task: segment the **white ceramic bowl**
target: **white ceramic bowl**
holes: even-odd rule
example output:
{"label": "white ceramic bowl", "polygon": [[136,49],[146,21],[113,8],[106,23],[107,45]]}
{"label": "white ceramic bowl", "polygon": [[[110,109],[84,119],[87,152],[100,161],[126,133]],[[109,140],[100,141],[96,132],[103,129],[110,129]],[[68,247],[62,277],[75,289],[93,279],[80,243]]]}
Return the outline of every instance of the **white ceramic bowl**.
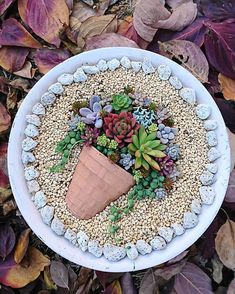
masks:
{"label": "white ceramic bowl", "polygon": [[[230,171],[230,149],[225,124],[218,108],[210,95],[201,83],[190,73],[185,69],[176,63],[160,55],[140,49],[119,47],[121,48],[104,48],[82,53],[67,60],[55,67],[42,78],[37,83],[28,94],[21,105],[14,120],[10,136],[8,154],[8,166],[10,181],[13,193],[19,209],[28,224],[39,238],[50,248],[65,258],[77,264],[98,270],[110,272],[124,272],[145,269],[165,262],[181,253],[195,242],[204,232],[210,224],[216,215],[223,201],[227,187]],[[216,197],[214,203],[209,206],[203,205],[202,211],[199,217],[199,223],[195,228],[187,230],[183,235],[175,238],[170,242],[164,250],[153,252],[144,256],[140,256],[133,262],[126,258],[118,262],[110,262],[103,257],[97,258],[88,253],[84,253],[79,249],[75,247],[64,238],[56,235],[51,228],[43,223],[40,215],[33,203],[25,182],[23,165],[21,161],[21,143],[24,138],[24,130],[26,126],[25,115],[30,114],[34,104],[39,101],[42,94],[47,91],[48,87],[57,80],[62,73],[74,73],[79,66],[87,64],[95,64],[101,59],[109,60],[115,57],[120,58],[126,56],[133,60],[140,61],[147,57],[155,67],[160,64],[168,64],[172,70],[172,73],[178,77],[185,87],[190,87],[195,89],[198,102],[209,104],[212,109],[212,117],[217,120],[218,124],[217,134],[219,143],[217,148],[219,149],[222,155],[218,162],[219,169],[217,175],[217,180],[214,185],[216,193]]]}

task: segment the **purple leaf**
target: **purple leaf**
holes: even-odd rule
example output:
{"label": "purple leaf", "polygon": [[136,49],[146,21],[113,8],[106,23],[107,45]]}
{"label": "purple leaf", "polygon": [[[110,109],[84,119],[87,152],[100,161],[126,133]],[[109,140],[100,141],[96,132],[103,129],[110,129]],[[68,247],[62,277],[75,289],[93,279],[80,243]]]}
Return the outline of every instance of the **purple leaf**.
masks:
{"label": "purple leaf", "polygon": [[93,109],[93,104],[97,102],[100,102],[100,97],[95,95],[91,97],[89,105],[90,105],[90,109]]}
{"label": "purple leaf", "polygon": [[101,128],[103,124],[103,122],[101,118],[98,118],[95,123],[95,127],[97,128]]}
{"label": "purple leaf", "polygon": [[103,287],[104,288],[105,288],[111,283],[115,280],[120,278],[123,274],[124,273],[113,273],[109,272],[95,271],[97,277]]}
{"label": "purple leaf", "polygon": [[28,48],[14,47],[7,46],[3,46],[0,50],[0,66],[2,66],[6,71],[13,72],[19,71],[24,65],[26,58],[29,53],[29,49]]}
{"label": "purple leaf", "polygon": [[110,113],[112,110],[112,106],[110,105],[106,105],[103,109],[104,111]]}
{"label": "purple leaf", "polygon": [[225,200],[226,202],[230,202],[235,203],[235,170],[234,168],[230,175],[230,178],[227,191],[225,196]]}
{"label": "purple leaf", "polygon": [[194,294],[213,294],[211,281],[209,277],[198,267],[195,265],[191,263],[186,263],[185,267],[183,269],[180,273],[175,276],[175,280],[174,289],[176,290],[177,294],[183,294],[187,293]]}
{"label": "purple leaf", "polygon": [[15,243],[15,234],[12,228],[12,227],[7,224],[4,224],[0,225],[0,257],[2,257],[4,259],[10,254],[14,247]]}
{"label": "purple leaf", "polygon": [[100,102],[95,102],[93,105],[93,112],[98,113],[100,111],[101,111],[102,108],[100,104],[98,103]]}
{"label": "purple leaf", "polygon": [[52,280],[56,283],[55,284],[59,286],[60,287],[69,289],[68,284],[68,278],[69,280],[68,274],[68,270],[62,262],[55,261],[51,261],[50,272]]}
{"label": "purple leaf", "polygon": [[216,101],[217,105],[219,108],[224,120],[226,125],[230,130],[231,132],[235,133],[235,118],[234,120],[235,114],[235,108],[233,108],[231,102],[224,99],[216,98],[215,99],[215,103]]}
{"label": "purple leaf", "polygon": [[187,261],[188,260],[181,260],[180,262],[172,264],[168,266],[165,266],[161,268],[157,269],[154,271],[154,275],[158,277],[159,276],[166,280],[169,280],[174,276],[180,273],[183,269]]}
{"label": "purple leaf", "polygon": [[92,115],[92,111],[88,108],[84,108],[86,107],[82,108],[79,110],[79,111],[81,115],[85,117],[89,115],[89,114]]}
{"label": "purple leaf", "polygon": [[176,256],[176,257],[172,259],[167,262],[167,265],[173,264],[182,260],[189,252],[189,250],[186,250],[184,251],[180,254]]}
{"label": "purple leaf", "polygon": [[14,1],[15,0],[1,0],[0,3],[0,15],[2,15]]}
{"label": "purple leaf", "polygon": [[81,120],[83,122],[86,124],[93,124],[94,122],[94,120],[89,119],[85,117],[82,117]]}
{"label": "purple leaf", "polygon": [[135,287],[133,281],[131,274],[128,272],[124,274],[120,279],[120,284],[122,289],[122,293],[125,294],[136,294],[137,292]]}
{"label": "purple leaf", "polygon": [[214,96],[215,93],[217,93],[221,92],[221,88],[218,80],[218,72],[211,68],[209,70],[208,83],[205,84],[204,86],[205,86],[212,96]]}
{"label": "purple leaf", "polygon": [[235,278],[234,278],[229,285],[228,289],[227,294],[234,294],[235,292]]}
{"label": "purple leaf", "polygon": [[210,64],[219,72],[235,80],[235,40],[234,36],[235,32],[235,19],[231,19],[220,23],[216,23],[208,21],[205,24],[208,29],[208,33],[205,36],[205,49],[206,55]]}

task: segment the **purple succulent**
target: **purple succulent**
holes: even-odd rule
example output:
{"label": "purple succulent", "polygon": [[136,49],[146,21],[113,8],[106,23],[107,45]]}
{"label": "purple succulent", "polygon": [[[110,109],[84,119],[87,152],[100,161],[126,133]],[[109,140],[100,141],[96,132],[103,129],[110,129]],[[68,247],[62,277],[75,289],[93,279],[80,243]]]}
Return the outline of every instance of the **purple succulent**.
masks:
{"label": "purple succulent", "polygon": [[81,116],[81,121],[89,125],[95,125],[96,128],[100,128],[103,126],[103,122],[102,115],[101,117],[102,112],[110,113],[112,110],[112,106],[110,105],[106,105],[106,106],[102,108],[100,101],[101,100],[99,96],[92,96],[90,100],[90,104],[89,107],[91,108],[84,107],[86,108],[81,108],[79,111],[82,117]]}
{"label": "purple succulent", "polygon": [[162,174],[160,175],[168,176],[173,172],[174,168],[174,163],[172,159],[168,155],[162,158],[157,158],[157,160],[161,169],[160,173]]}
{"label": "purple succulent", "polygon": [[81,137],[83,140],[85,145],[87,146],[91,146],[91,145],[96,143],[97,142],[97,138],[99,135],[99,130],[97,128],[93,128],[88,126],[85,129],[85,131],[83,135],[81,135]]}

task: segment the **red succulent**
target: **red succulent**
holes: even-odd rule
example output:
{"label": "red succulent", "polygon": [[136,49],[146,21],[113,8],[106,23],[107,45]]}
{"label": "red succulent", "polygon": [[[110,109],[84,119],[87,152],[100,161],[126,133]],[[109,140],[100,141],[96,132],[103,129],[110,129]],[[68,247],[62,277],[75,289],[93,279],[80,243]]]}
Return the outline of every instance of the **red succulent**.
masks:
{"label": "red succulent", "polygon": [[110,113],[104,118],[104,121],[103,128],[107,137],[114,139],[119,145],[119,147],[123,147],[125,143],[131,143],[132,141],[132,136],[135,132],[135,131],[139,129],[139,125],[136,120],[130,112],[121,112],[120,114],[116,114]]}

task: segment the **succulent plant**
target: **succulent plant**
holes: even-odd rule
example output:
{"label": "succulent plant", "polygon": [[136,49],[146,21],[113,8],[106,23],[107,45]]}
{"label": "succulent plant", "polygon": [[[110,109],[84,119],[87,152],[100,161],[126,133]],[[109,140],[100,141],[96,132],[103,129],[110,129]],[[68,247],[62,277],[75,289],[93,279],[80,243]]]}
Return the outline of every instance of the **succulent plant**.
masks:
{"label": "succulent plant", "polygon": [[128,148],[131,154],[135,155],[136,159],[135,164],[135,168],[137,169],[142,167],[147,170],[151,167],[157,170],[161,170],[159,165],[156,161],[155,158],[163,157],[167,156],[161,150],[165,150],[166,146],[161,144],[159,140],[155,140],[156,138],[156,132],[148,134],[146,132],[143,125],[142,124],[138,132],[138,133],[132,136],[132,143],[128,145]]}
{"label": "succulent plant", "polygon": [[97,138],[99,135],[99,130],[98,128],[94,128],[87,126],[85,129],[85,131],[83,135],[81,135],[81,139],[83,140],[85,145],[88,146],[89,146],[96,143],[97,142]]}
{"label": "succulent plant", "polygon": [[167,195],[167,190],[166,192],[165,188],[158,188],[153,192],[155,192],[156,198],[159,200],[164,199]]}
{"label": "succulent plant", "polygon": [[112,104],[111,104],[114,110],[118,112],[126,112],[130,110],[131,108],[132,101],[128,95],[124,94],[115,94],[117,95],[113,95],[112,100]]}
{"label": "succulent plant", "polygon": [[69,128],[71,130],[75,130],[77,128],[77,124],[80,122],[81,118],[78,114],[74,115],[73,113],[71,116],[71,118],[68,122]]}
{"label": "succulent plant", "polygon": [[180,150],[179,145],[175,144],[175,145],[170,146],[166,148],[166,154],[170,156],[173,160],[178,160],[180,155]]}
{"label": "succulent plant", "polygon": [[138,184],[139,182],[143,177],[142,172],[139,170],[133,170],[133,176],[136,183]]}
{"label": "succulent plant", "polygon": [[81,132],[85,130],[86,126],[86,124],[84,122],[80,121],[79,121],[77,125],[77,130],[81,131]]}
{"label": "succulent plant", "polygon": [[171,178],[167,177],[164,179],[163,186],[166,190],[166,191],[170,192],[168,191],[172,190],[174,183],[174,182]]}
{"label": "succulent plant", "polygon": [[135,90],[134,93],[129,93],[129,95],[133,100],[133,104],[139,106],[143,107],[144,106],[149,106],[150,102],[151,104],[151,100],[150,98],[146,98],[141,91],[137,90]]}
{"label": "succulent plant", "polygon": [[72,105],[72,109],[75,114],[78,114],[80,109],[86,107],[88,107],[88,101],[86,100],[78,100],[80,101],[75,101]]}
{"label": "succulent plant", "polygon": [[145,127],[146,127],[152,124],[152,123],[155,119],[155,116],[154,111],[146,109],[139,107],[137,107],[133,113],[133,116],[136,118],[137,122]]}
{"label": "succulent plant", "polygon": [[103,121],[102,116],[103,112],[108,113],[112,111],[112,106],[110,105],[106,105],[103,109],[100,103],[100,97],[98,96],[92,96],[90,100],[90,108],[85,107],[80,109],[79,112],[81,115],[81,121],[89,125],[95,125],[96,128],[101,128],[103,124]]}
{"label": "succulent plant", "polygon": [[126,170],[130,169],[133,164],[135,163],[135,159],[132,158],[131,154],[127,153],[128,154],[121,154],[121,160],[120,158],[119,162],[124,168]]}
{"label": "succulent plant", "polygon": [[107,137],[115,140],[118,144],[120,148],[124,146],[125,143],[129,143],[132,142],[132,136],[136,130],[138,130],[139,126],[136,121],[137,120],[133,117],[132,113],[126,112],[121,112],[120,114],[116,114],[110,113],[104,118],[104,123],[103,128]]}
{"label": "succulent plant", "polygon": [[169,178],[173,180],[174,181],[176,181],[178,177],[180,177],[181,174],[179,170],[174,166],[172,173],[169,175]]}
{"label": "succulent plant", "polygon": [[159,106],[156,112],[156,116],[158,124],[162,123],[165,120],[169,118],[170,118],[171,115],[170,114],[167,108],[163,106]]}
{"label": "succulent plant", "polygon": [[170,156],[168,155],[162,158],[158,158],[157,160],[159,164],[161,170],[161,174],[165,176],[167,176],[171,174],[174,168],[174,163]]}
{"label": "succulent plant", "polygon": [[166,126],[162,123],[158,125],[157,137],[160,139],[161,143],[165,144],[173,142],[177,133],[177,129],[172,127]]}
{"label": "succulent plant", "polygon": [[118,153],[114,152],[112,152],[112,153],[108,155],[108,157],[112,162],[117,163],[119,161],[120,157],[120,155]]}
{"label": "succulent plant", "polygon": [[108,145],[109,150],[110,149],[114,149],[114,150],[118,148],[118,143],[114,140],[110,140],[109,144]]}
{"label": "succulent plant", "polygon": [[148,127],[148,131],[151,132],[155,132],[159,129],[158,128],[157,124],[153,123],[149,126]]}
{"label": "succulent plant", "polygon": [[110,139],[108,138],[107,137],[104,133],[103,135],[97,137],[97,145],[105,147],[106,145],[110,143]]}

